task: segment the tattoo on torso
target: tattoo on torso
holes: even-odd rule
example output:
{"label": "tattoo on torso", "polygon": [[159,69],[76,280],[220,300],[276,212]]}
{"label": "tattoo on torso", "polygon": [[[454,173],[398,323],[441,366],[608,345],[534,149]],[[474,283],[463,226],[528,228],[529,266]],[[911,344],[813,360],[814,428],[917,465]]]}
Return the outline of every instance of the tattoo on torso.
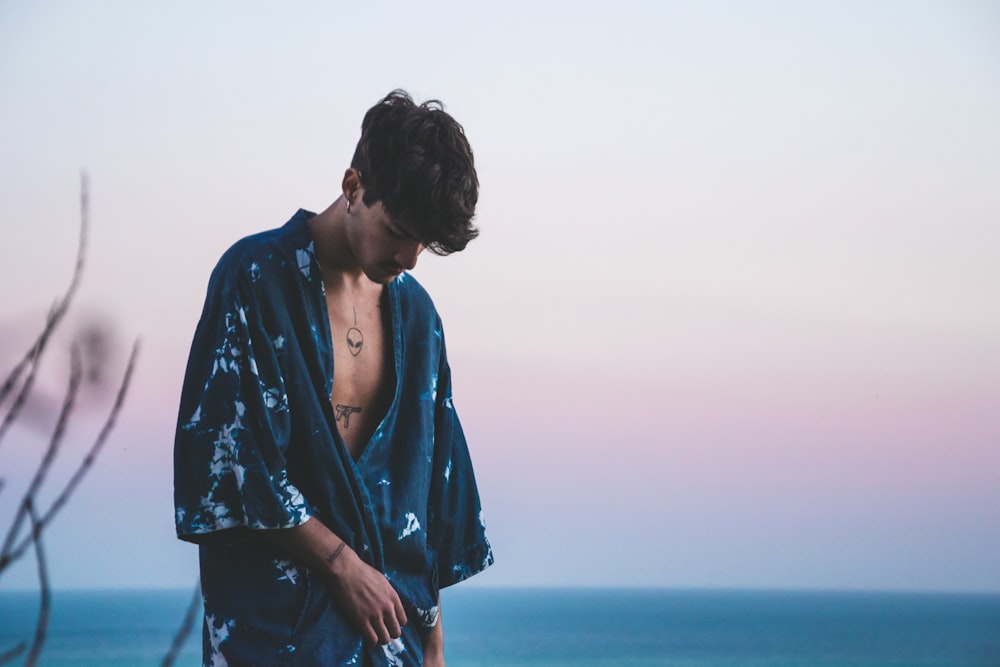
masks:
{"label": "tattoo on torso", "polygon": [[350,416],[355,413],[360,413],[363,409],[359,406],[351,406],[340,404],[335,405],[335,417],[338,422],[342,422],[344,428],[347,429],[349,426]]}
{"label": "tattoo on torso", "polygon": [[382,308],[382,301],[388,298],[388,291],[383,287],[378,292],[356,294],[327,291],[327,306],[330,320],[331,340],[339,342],[333,346],[335,368],[330,398],[334,411],[335,425],[352,457],[359,457],[391,404],[395,379],[391,333],[391,323],[387,315],[388,309]]}
{"label": "tattoo on torso", "polygon": [[347,345],[350,352],[353,356],[357,356],[360,352],[364,343],[364,337],[362,331],[357,328],[357,322],[356,307],[354,310],[354,325],[347,330],[346,339]]}

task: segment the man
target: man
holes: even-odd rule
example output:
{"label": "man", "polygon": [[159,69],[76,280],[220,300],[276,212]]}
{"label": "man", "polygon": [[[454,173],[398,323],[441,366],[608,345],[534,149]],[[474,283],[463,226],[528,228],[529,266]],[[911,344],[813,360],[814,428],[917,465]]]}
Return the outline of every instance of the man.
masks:
{"label": "man", "polygon": [[477,490],[464,437],[452,404],[451,383],[441,324],[429,296],[408,273],[425,247],[440,255],[462,250],[478,233],[472,222],[479,189],[472,153],[462,127],[434,101],[418,105],[403,91],[393,91],[367,112],[352,163],[343,176],[340,197],[319,215],[300,210],[283,227],[242,239],[225,253],[211,276],[205,306],[193,341],[181,399],[175,445],[176,526],[179,538],[199,544],[205,611],[203,645],[205,665],[444,665],[438,590],[487,568],[494,559],[484,532]]}

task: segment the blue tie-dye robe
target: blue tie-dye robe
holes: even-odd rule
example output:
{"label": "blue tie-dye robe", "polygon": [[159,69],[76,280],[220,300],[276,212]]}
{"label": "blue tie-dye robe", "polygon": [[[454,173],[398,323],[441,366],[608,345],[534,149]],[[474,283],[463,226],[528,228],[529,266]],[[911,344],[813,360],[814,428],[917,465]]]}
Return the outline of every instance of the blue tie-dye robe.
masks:
{"label": "blue tie-dye robe", "polygon": [[[204,655],[205,665],[419,665],[422,657],[421,638],[437,620],[438,589],[460,581],[491,565],[493,556],[484,532],[478,494],[464,436],[454,409],[441,322],[426,291],[407,273],[388,284],[396,389],[391,408],[356,462],[337,431],[331,401],[334,358],[322,279],[306,221],[315,214],[300,210],[285,226],[241,240],[225,253],[211,276],[205,306],[194,337],[181,398],[175,444],[176,525],[179,538],[200,544],[201,575],[205,602]],[[281,552],[256,531],[294,527],[309,519],[322,521],[391,581],[404,603],[409,621],[400,640],[387,647],[363,647],[360,635],[340,611],[320,577]]]}

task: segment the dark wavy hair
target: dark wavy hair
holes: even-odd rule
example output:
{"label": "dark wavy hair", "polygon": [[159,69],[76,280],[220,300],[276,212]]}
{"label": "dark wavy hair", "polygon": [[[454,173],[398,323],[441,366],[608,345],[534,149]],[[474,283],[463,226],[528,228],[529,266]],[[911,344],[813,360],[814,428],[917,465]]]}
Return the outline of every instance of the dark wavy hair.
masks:
{"label": "dark wavy hair", "polygon": [[461,125],[445,111],[437,99],[417,105],[406,91],[396,89],[367,111],[362,124],[362,133],[350,165],[359,171],[365,191],[363,202],[369,206],[380,201],[390,216],[405,223],[433,253],[443,255],[463,250],[480,232],[472,223],[478,198],[478,181],[471,148]]}

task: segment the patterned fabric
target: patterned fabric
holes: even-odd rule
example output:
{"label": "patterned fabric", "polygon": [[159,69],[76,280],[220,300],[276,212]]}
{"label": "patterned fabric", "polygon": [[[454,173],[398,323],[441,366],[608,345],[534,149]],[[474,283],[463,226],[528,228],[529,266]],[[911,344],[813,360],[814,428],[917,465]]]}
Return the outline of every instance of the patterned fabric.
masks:
{"label": "patterned fabric", "polygon": [[[426,291],[407,273],[387,285],[397,386],[391,407],[356,462],[339,435],[331,402],[334,357],[321,275],[307,221],[315,214],[300,210],[284,227],[242,239],[226,252],[211,275],[206,302],[194,337],[181,398],[175,444],[175,519],[179,538],[200,544],[201,577],[205,602],[204,665],[420,665],[422,638],[437,621],[438,590],[482,571],[493,562],[467,446],[454,407],[441,322]],[[364,648],[359,634],[341,613],[318,575],[280,552],[257,531],[292,527],[319,519],[387,577],[402,599],[409,619],[401,639],[386,647]]]}

